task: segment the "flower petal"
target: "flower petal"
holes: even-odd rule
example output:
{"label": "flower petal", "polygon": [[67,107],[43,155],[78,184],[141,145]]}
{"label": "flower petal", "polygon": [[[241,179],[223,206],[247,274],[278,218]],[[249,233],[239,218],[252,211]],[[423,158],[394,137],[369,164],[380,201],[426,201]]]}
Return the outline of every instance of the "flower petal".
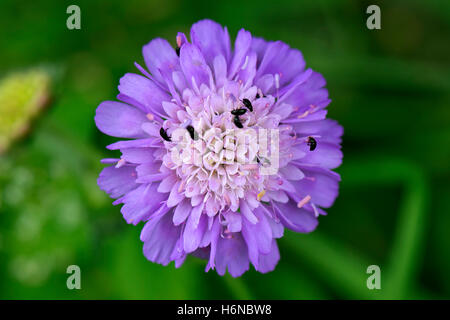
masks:
{"label": "flower petal", "polygon": [[238,71],[238,79],[242,81],[245,85],[245,88],[249,87],[253,82],[254,78],[256,74],[256,69],[257,57],[255,53],[251,52],[248,56],[248,60],[245,66],[245,68]]}
{"label": "flower petal", "polygon": [[319,139],[317,139],[317,145],[315,150],[309,152],[303,157],[302,162],[304,162],[319,165],[325,168],[333,169],[337,167],[342,163],[342,159],[343,155],[339,145],[323,142]]}
{"label": "flower petal", "polygon": [[270,252],[267,254],[260,254],[259,257],[259,261],[257,269],[255,266],[256,270],[262,273],[266,273],[274,270],[280,258],[280,254],[279,251],[278,246],[275,239],[272,240],[271,248]]}
{"label": "flower petal", "polygon": [[219,237],[217,243],[217,253],[215,257],[215,266],[217,271],[219,275],[224,275],[227,269],[231,276],[236,277],[240,276],[249,269],[249,263],[248,252],[246,244],[240,233],[233,233],[231,238],[225,238]]}
{"label": "flower petal", "polygon": [[283,190],[269,190],[271,191],[267,191],[265,195],[270,199],[278,202],[287,203],[289,200],[288,196],[286,194]]}
{"label": "flower petal", "polygon": [[242,234],[247,244],[249,256],[250,260],[255,267],[258,268],[259,254],[261,253],[266,254],[270,252],[272,240],[272,230],[270,226],[264,213],[260,210],[255,210],[255,214],[258,215],[258,223],[254,224],[250,223],[244,219],[242,226]]}
{"label": "flower petal", "polygon": [[210,248],[210,254],[208,263],[205,271],[207,271],[211,268],[215,269],[215,260],[217,249],[218,242],[220,237],[220,233],[221,227],[218,217],[211,217],[211,219],[214,219],[212,224],[211,229],[209,236]]}
{"label": "flower petal", "polygon": [[183,201],[178,204],[175,208],[173,218],[173,222],[176,226],[184,222],[189,215],[190,215],[192,208],[188,199],[184,199]]}
{"label": "flower petal", "polygon": [[332,205],[338,194],[338,183],[340,180],[340,176],[336,173],[327,169],[319,167],[308,167],[304,166],[300,169],[304,172],[306,178],[299,181],[293,181],[292,183],[297,191],[295,195],[289,195],[297,201],[309,195],[311,196],[311,202],[322,207],[328,208]]}
{"label": "flower petal", "polygon": [[219,87],[223,86],[227,78],[227,64],[225,58],[221,55],[219,55],[214,58],[213,65],[214,72],[216,84]]}
{"label": "flower petal", "polygon": [[167,193],[171,191],[173,186],[178,180],[175,174],[174,174],[164,178],[160,183],[158,187],[157,191],[161,193]]}
{"label": "flower petal", "polygon": [[316,106],[320,104],[328,99],[328,89],[323,88],[326,83],[324,78],[320,73],[313,71],[306,81],[296,86],[294,91],[290,92],[284,99],[284,102],[297,106],[299,109],[299,114],[303,113],[312,105]]}
{"label": "flower petal", "polygon": [[257,63],[258,67],[260,65],[265,53],[266,49],[269,44],[269,42],[261,38],[257,37],[252,37],[252,41],[251,48],[257,55]]}
{"label": "flower petal", "polygon": [[122,94],[117,97],[123,99],[124,97],[128,97],[127,101],[139,108],[146,113],[153,113],[161,117],[161,116],[167,115],[161,105],[163,101],[170,101],[170,96],[156,85],[152,80],[140,75],[132,73],[127,73],[120,79],[120,83],[118,87],[119,91]]}
{"label": "flower petal", "polygon": [[294,165],[290,164],[289,164],[284,167],[279,169],[280,173],[288,180],[300,180],[304,178],[304,174],[299,168]]}
{"label": "flower petal", "polygon": [[[187,43],[181,48],[180,57],[180,61],[182,70],[185,76],[188,83],[192,85],[193,88],[196,84],[198,88],[202,83],[209,84],[209,78],[211,74],[211,71],[207,65],[202,53],[197,46]],[[195,81],[195,83],[192,82]]]}
{"label": "flower petal", "polygon": [[98,107],[96,111],[95,122],[99,130],[108,135],[116,137],[127,138],[142,138],[146,136],[144,132],[141,128],[142,123],[148,120],[141,111],[133,107],[123,103],[112,101],[103,101]]}
{"label": "flower petal", "polygon": [[195,251],[199,246],[206,230],[207,226],[207,216],[203,214],[200,216],[198,221],[196,221],[196,218],[192,211],[187,221],[184,229],[183,238],[183,247],[185,252],[189,253]]}
{"label": "flower petal", "polygon": [[312,121],[292,124],[298,136],[302,136],[319,135],[321,141],[330,143],[339,144],[341,143],[341,137],[343,133],[343,127],[337,123],[337,121],[329,119],[324,119],[326,120]]}
{"label": "flower petal", "polygon": [[281,87],[288,83],[298,74],[302,72],[305,66],[305,62],[300,51],[291,48],[286,44],[280,41],[276,41],[268,44],[258,69],[256,77],[257,79],[265,74],[279,74],[280,78],[280,87]]}
{"label": "flower petal", "polygon": [[136,181],[139,183],[150,183],[156,181],[160,181],[166,177],[169,173],[159,171],[161,166],[160,163],[154,162],[149,163],[148,161],[148,163],[144,163],[137,166],[136,169],[137,173],[137,177]]}
{"label": "flower petal", "polygon": [[194,44],[200,49],[204,56],[207,63],[211,66],[216,56],[220,55],[224,56],[227,61],[229,61],[230,53],[230,38],[227,29],[222,27],[221,25],[211,20],[205,19],[193,24],[190,34],[193,45]]}
{"label": "flower petal", "polygon": [[109,194],[113,198],[117,198],[132,190],[138,186],[135,181],[136,177],[135,166],[124,166],[116,169],[114,165],[103,169],[99,176],[97,181],[100,188],[102,190]]}
{"label": "flower petal", "polygon": [[252,211],[245,200],[241,200],[240,203],[240,210],[241,212],[248,221],[254,224],[258,222],[258,220],[254,213]]}
{"label": "flower petal", "polygon": [[180,182],[177,182],[172,188],[168,198],[167,201],[167,205],[168,207],[172,207],[176,205],[185,198],[184,194],[179,191]]}
{"label": "flower petal", "polygon": [[156,80],[165,85],[165,83],[161,74],[160,70],[166,71],[170,73],[174,71],[179,70],[179,60],[177,55],[174,49],[166,39],[156,38],[149,43],[143,47],[143,55],[145,63],[150,72]]}
{"label": "flower petal", "polygon": [[165,214],[147,222],[141,233],[141,239],[144,243],[143,251],[146,258],[151,261],[159,264],[166,265],[172,260],[172,256],[175,250],[181,231],[181,227],[174,226],[172,222],[172,214]]}
{"label": "flower petal", "polygon": [[274,203],[274,207],[277,214],[280,220],[285,227],[297,232],[308,233],[314,230],[318,224],[318,220],[314,215],[314,213],[308,211],[303,208],[298,208],[296,204],[292,201],[285,204],[281,203]]}
{"label": "flower petal", "polygon": [[161,139],[149,138],[145,139],[129,140],[122,141],[119,141],[115,143],[108,145],[106,148],[110,150],[114,150],[130,148],[159,148],[161,145]]}
{"label": "flower petal", "polygon": [[155,184],[148,185],[146,184],[142,184],[137,188],[132,191],[127,193],[123,198],[119,199],[124,204],[121,209],[121,211],[126,221],[135,225],[141,221],[146,220],[155,213],[156,209],[161,208],[161,202],[165,200],[167,196],[156,191],[157,185]]}
{"label": "flower petal", "polygon": [[230,211],[224,215],[227,223],[227,227],[230,232],[240,232],[242,228],[242,216],[238,213]]}
{"label": "flower petal", "polygon": [[142,163],[153,162],[154,160],[153,154],[153,150],[149,148],[127,148],[129,149],[125,149],[121,150],[123,159],[130,163],[140,164]]}
{"label": "flower petal", "polygon": [[234,53],[229,72],[229,77],[232,78],[241,68],[244,63],[252,42],[252,38],[251,33],[243,29],[238,32],[235,43]]}

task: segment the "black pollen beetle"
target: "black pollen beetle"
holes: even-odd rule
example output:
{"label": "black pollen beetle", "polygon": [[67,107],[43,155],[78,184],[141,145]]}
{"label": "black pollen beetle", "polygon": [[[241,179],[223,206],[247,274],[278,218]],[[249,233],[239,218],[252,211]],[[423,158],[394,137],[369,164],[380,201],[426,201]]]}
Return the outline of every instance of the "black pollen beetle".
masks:
{"label": "black pollen beetle", "polygon": [[235,115],[233,120],[235,125],[239,128],[243,128],[243,124],[241,122],[239,116]]}
{"label": "black pollen beetle", "polygon": [[253,111],[253,107],[249,99],[245,98],[242,101],[246,108],[247,107],[251,113]]}
{"label": "black pollen beetle", "polygon": [[169,137],[167,133],[161,126],[160,133],[161,137],[165,140],[170,142],[171,140],[170,135]]}
{"label": "black pollen beetle", "polygon": [[232,114],[236,116],[239,116],[245,114],[247,110],[248,109],[242,108],[238,109],[236,109],[231,111],[231,115]]}
{"label": "black pollen beetle", "polygon": [[315,150],[317,145],[317,141],[312,137],[308,137],[307,145],[310,146],[310,151],[311,151]]}
{"label": "black pollen beetle", "polygon": [[190,136],[193,140],[197,140],[196,137],[196,133],[194,127],[190,125],[189,124],[186,128],[190,135]]}

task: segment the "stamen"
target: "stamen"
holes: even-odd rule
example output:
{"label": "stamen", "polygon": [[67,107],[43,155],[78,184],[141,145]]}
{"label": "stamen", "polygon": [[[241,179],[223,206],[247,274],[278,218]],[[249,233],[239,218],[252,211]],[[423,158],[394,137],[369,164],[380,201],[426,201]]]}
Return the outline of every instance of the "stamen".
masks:
{"label": "stamen", "polygon": [[301,208],[311,200],[311,197],[312,196],[308,195],[306,196],[301,200],[297,203],[297,207],[300,208]]}
{"label": "stamen", "polygon": [[151,121],[155,120],[154,119],[154,115],[152,113],[148,113],[146,116],[148,120],[149,119]]}
{"label": "stamen", "polygon": [[262,190],[259,194],[258,192],[257,199],[259,201],[261,201],[261,198],[265,195],[266,191],[264,190]]}
{"label": "stamen", "polygon": [[319,215],[319,212],[317,208],[314,203],[311,203],[311,205],[313,208],[315,215],[316,219]]}
{"label": "stamen", "polygon": [[185,180],[181,180],[183,181],[180,183],[179,189],[178,187],[178,192],[181,193],[184,188],[186,183]]}
{"label": "stamen", "polygon": [[277,74],[275,74],[275,85],[276,89],[279,89],[280,85],[279,82],[280,76],[277,72]]}
{"label": "stamen", "polygon": [[302,114],[297,116],[297,118],[301,119],[302,118],[306,117],[309,113],[309,110],[306,111]]}
{"label": "stamen", "polygon": [[297,116],[297,118],[299,118],[300,119],[305,117],[311,113],[315,112],[316,106],[311,104],[309,107],[308,111],[307,109],[303,114]]}
{"label": "stamen", "polygon": [[248,54],[245,59],[245,61],[241,69],[241,70],[245,70],[247,66],[249,58]]}
{"label": "stamen", "polygon": [[124,164],[125,166],[126,161],[124,159],[120,159],[117,163],[115,167],[116,168],[121,168]]}

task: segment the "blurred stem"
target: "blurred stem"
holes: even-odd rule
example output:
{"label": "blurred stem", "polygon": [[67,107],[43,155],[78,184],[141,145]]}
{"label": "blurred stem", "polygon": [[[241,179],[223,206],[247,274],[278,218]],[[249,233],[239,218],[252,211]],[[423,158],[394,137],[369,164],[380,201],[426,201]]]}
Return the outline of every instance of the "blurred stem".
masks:
{"label": "blurred stem", "polygon": [[285,238],[294,251],[301,254],[303,263],[309,263],[311,267],[319,271],[321,277],[327,279],[329,284],[336,290],[341,290],[349,297],[355,299],[387,298],[392,299],[399,299],[412,296],[409,293],[419,265],[418,260],[421,254],[425,227],[425,209],[427,197],[427,185],[425,177],[421,169],[407,161],[395,158],[383,158],[372,156],[346,163],[341,172],[346,185],[355,185],[360,187],[377,184],[383,186],[396,185],[400,184],[405,190],[391,252],[386,268],[382,268],[381,281],[381,291],[368,289],[366,285],[367,278],[366,269],[371,264],[334,239],[328,238],[324,234],[316,233],[305,237],[299,241],[295,239],[288,233]]}
{"label": "blurred stem", "polygon": [[318,233],[302,237],[302,239],[298,239],[298,235],[294,235],[290,232],[285,235],[284,240],[288,247],[291,247],[292,252],[300,253],[302,256],[302,260],[305,264],[309,263],[312,268],[319,272],[321,278],[325,280],[337,291],[342,290],[349,297],[353,299],[369,299],[371,295],[366,286],[366,277],[365,268],[370,264],[362,260],[353,253],[347,248],[334,239],[329,238],[322,234]]}
{"label": "blurred stem", "polygon": [[410,295],[413,279],[416,275],[419,265],[418,261],[423,249],[425,229],[426,224],[425,213],[428,195],[427,192],[428,188],[423,174],[416,167],[416,170],[405,171],[402,179],[406,189],[405,198],[400,209],[400,213],[397,224],[397,230],[388,265],[388,275],[386,289],[384,292],[387,298],[392,298],[397,299],[406,298]]}
{"label": "blurred stem", "polygon": [[226,274],[222,277],[225,283],[229,288],[232,295],[234,295],[236,299],[243,300],[248,300],[253,299],[251,294],[243,280],[240,278],[233,278],[228,274]]}
{"label": "blurred stem", "polygon": [[401,203],[393,242],[386,268],[386,272],[382,272],[382,292],[383,298],[398,299],[407,298],[419,265],[418,260],[422,251],[425,228],[426,205],[428,196],[428,188],[425,176],[421,168],[403,159],[372,156],[367,160],[357,160],[345,166],[342,176],[348,184],[363,186],[367,184],[379,184],[383,186],[394,185],[401,185],[404,189],[404,197]]}

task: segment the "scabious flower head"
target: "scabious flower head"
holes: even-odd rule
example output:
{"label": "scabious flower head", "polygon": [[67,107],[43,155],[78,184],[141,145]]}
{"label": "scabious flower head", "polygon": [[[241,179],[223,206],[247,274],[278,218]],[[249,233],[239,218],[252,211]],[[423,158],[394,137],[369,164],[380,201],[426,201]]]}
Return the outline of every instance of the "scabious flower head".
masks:
{"label": "scabious flower head", "polygon": [[202,20],[191,26],[190,43],[184,33],[177,33],[175,49],[165,40],[156,38],[142,48],[147,70],[136,64],[142,75],[129,73],[120,78],[118,98],[121,102],[105,101],[98,106],[95,119],[98,128],[105,134],[126,139],[107,146],[112,150],[120,149],[121,159],[103,159],[110,165],[101,172],[98,182],[100,188],[116,199],[115,204],[123,204],[121,211],[127,223],[145,222],[141,235],[147,260],[166,265],[173,260],[178,268],[190,254],[207,260],[206,270],[215,269],[221,276],[227,271],[233,276],[239,276],[249,269],[250,262],[259,271],[264,273],[274,269],[280,257],[276,239],[282,237],[285,227],[306,234],[316,229],[319,215],[325,214],[322,208],[330,207],[338,194],[339,175],[331,170],[340,165],[342,158],[340,146],[343,129],[337,122],[326,118],[326,107],[330,103],[323,76],[307,68],[301,52],[280,41],[270,42],[254,37],[246,30],[240,29],[232,49],[227,29],[210,20]]}

